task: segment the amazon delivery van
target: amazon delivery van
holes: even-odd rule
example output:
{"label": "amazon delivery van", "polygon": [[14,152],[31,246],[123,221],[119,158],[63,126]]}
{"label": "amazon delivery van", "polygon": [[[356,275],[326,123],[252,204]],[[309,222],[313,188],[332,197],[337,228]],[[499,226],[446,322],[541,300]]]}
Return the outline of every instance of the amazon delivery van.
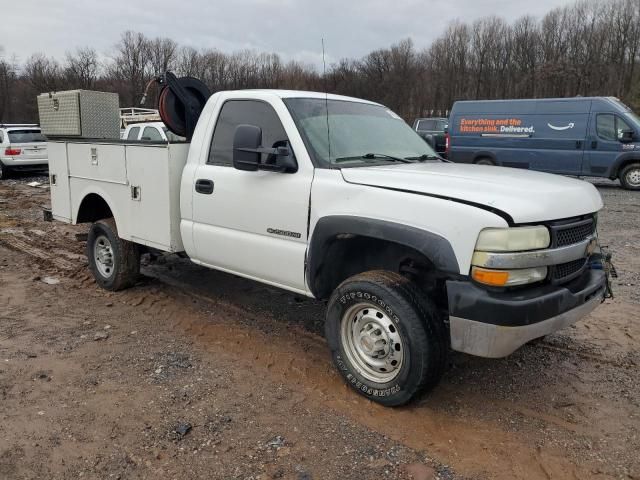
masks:
{"label": "amazon delivery van", "polygon": [[619,178],[623,187],[640,191],[640,118],[618,99],[611,97],[576,97],[572,98],[505,100],[457,101],[451,111],[449,127],[450,143],[449,157],[453,162],[504,166],[579,176],[595,176],[613,179]]}

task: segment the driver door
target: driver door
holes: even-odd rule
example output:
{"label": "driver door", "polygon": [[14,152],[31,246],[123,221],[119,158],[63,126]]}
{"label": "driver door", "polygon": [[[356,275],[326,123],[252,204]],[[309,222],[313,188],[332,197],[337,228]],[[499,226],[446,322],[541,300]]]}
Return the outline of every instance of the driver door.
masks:
{"label": "driver door", "polygon": [[193,238],[198,260],[211,267],[293,290],[305,293],[304,266],[307,238],[307,227],[313,167],[300,165],[295,173],[284,173],[268,171],[241,171],[233,167],[233,139],[236,127],[243,124],[255,125],[262,129],[262,145],[268,148],[289,144],[287,133],[275,110],[269,103],[259,100],[228,100],[222,105],[213,133],[206,163],[201,163],[197,168],[192,187],[193,209]]}
{"label": "driver door", "polygon": [[588,163],[582,173],[586,175],[592,175],[601,176],[608,172],[611,166],[620,154],[627,149],[634,150],[634,144],[625,144],[621,142],[622,132],[626,130],[634,130],[619,116],[612,113],[596,113],[592,122],[591,135],[588,143],[587,152]]}

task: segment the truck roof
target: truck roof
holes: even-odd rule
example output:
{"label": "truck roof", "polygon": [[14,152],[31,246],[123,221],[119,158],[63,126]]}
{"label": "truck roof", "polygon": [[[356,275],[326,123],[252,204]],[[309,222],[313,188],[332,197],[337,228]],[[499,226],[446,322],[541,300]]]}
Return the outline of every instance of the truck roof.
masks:
{"label": "truck roof", "polygon": [[258,94],[270,94],[282,98],[305,98],[322,99],[348,101],[362,103],[366,103],[376,105],[381,105],[375,102],[358,98],[321,92],[306,91],[298,90],[270,89],[245,89],[243,90],[233,90],[217,92],[218,93],[234,94],[249,95],[253,93]]}
{"label": "truck roof", "polygon": [[0,128],[5,129],[3,130],[10,131],[21,130],[21,131],[25,130],[29,130],[40,131],[41,129],[39,126],[27,125],[23,126],[14,126],[6,127],[0,126]]}
{"label": "truck roof", "polygon": [[15,123],[11,124],[5,123],[0,123],[0,128],[9,129],[13,129],[18,128],[22,129],[27,128],[34,128],[38,129],[40,128],[38,124],[36,124],[30,123],[32,124],[24,123]]}
{"label": "truck roof", "polygon": [[144,127],[149,126],[162,128],[166,128],[166,125],[161,121],[142,121],[144,122],[139,122],[131,123],[127,125],[126,130],[128,130],[134,127]]}
{"label": "truck roof", "polygon": [[482,100],[464,100],[455,102],[451,114],[465,113],[494,114],[501,114],[514,112],[521,114],[548,113],[587,113],[592,110],[592,105],[602,107],[607,106],[620,110],[629,111],[630,109],[615,97],[572,97],[568,98],[554,98],[520,99]]}

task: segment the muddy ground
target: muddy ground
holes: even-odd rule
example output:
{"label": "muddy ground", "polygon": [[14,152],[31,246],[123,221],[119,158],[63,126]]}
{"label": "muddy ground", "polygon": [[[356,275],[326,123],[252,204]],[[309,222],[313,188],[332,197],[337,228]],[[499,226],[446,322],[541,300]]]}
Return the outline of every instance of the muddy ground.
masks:
{"label": "muddy ground", "polygon": [[98,289],[87,272],[82,237],[88,227],[43,222],[41,206],[48,204],[48,189],[27,187],[28,177],[0,181],[0,479],[127,478],[355,479],[384,478],[557,479],[640,479],[640,193],[621,190],[615,183],[596,181],[606,205],[600,216],[600,239],[612,250],[619,277],[614,281],[615,295],[583,322],[497,361],[451,353],[449,370],[437,389],[406,408],[387,409],[367,401],[347,388],[333,369],[322,333],[323,304],[170,257],[144,266],[141,281],[135,288],[115,294]]}

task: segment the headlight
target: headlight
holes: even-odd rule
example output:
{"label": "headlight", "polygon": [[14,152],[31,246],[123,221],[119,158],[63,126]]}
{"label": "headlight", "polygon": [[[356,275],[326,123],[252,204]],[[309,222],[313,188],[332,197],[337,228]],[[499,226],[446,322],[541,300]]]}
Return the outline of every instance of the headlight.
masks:
{"label": "headlight", "polygon": [[529,226],[525,227],[501,228],[488,228],[481,231],[478,238],[475,251],[498,252],[511,252],[531,250],[547,248],[550,244],[550,237],[549,230],[543,226]]}
{"label": "headlight", "polygon": [[474,266],[471,271],[473,279],[478,282],[489,286],[504,287],[521,285],[538,282],[545,279],[547,275],[547,267],[542,267],[522,269],[502,270],[487,269]]}
{"label": "headlight", "polygon": [[488,228],[481,231],[478,237],[472,261],[471,275],[474,280],[485,285],[501,287],[523,285],[538,282],[546,278],[548,271],[547,267],[500,270],[484,268],[486,259],[491,253],[512,252],[522,252],[548,248],[551,242],[549,231],[545,226],[528,226],[526,227],[500,228]]}

